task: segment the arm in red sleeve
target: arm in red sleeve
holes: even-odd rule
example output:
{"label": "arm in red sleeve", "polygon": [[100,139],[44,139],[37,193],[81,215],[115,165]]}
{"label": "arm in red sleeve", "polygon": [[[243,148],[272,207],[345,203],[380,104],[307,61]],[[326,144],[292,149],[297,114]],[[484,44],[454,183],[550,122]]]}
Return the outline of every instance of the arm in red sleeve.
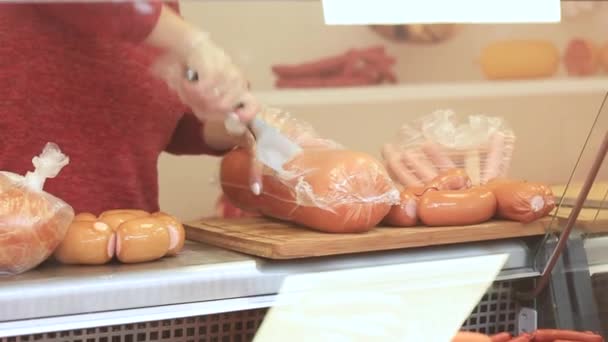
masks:
{"label": "arm in red sleeve", "polygon": [[173,134],[172,140],[165,149],[166,152],[177,155],[199,155],[203,154],[216,156],[220,156],[229,151],[218,151],[214,150],[206,144],[203,135],[203,123],[192,114],[185,114],[179,122]]}
{"label": "arm in red sleeve", "polygon": [[53,18],[84,34],[97,35],[108,35],[131,42],[140,43],[150,34],[157,22],[163,7],[163,1],[126,1],[124,2],[117,2],[45,3],[36,5],[40,12]]}

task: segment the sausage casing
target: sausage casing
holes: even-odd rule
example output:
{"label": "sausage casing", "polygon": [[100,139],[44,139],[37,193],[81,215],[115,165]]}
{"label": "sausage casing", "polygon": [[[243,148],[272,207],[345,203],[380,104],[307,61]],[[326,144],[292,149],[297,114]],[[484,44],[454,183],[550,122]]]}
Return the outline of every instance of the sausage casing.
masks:
{"label": "sausage casing", "polygon": [[401,203],[392,207],[386,217],[384,218],[383,223],[395,227],[408,227],[415,226],[418,222],[417,208],[419,199],[414,190],[410,189],[401,191],[400,198]]}
{"label": "sausage casing", "polygon": [[107,224],[100,221],[74,221],[69,227],[65,237],[54,253],[55,259],[64,264],[99,265],[109,262],[114,257],[115,240],[115,236],[113,231]]}
{"label": "sausage casing", "polygon": [[542,184],[515,180],[496,179],[489,182],[486,186],[492,190],[497,200],[497,210],[496,214],[498,218],[528,223],[548,215],[555,208],[555,199],[551,190],[548,186]]}
{"label": "sausage casing", "polygon": [[496,198],[492,192],[487,187],[472,187],[474,188],[456,191],[438,191],[429,189],[421,196],[418,207],[418,212],[419,218],[426,226],[460,226],[478,224],[486,221],[494,216],[496,208]]}
{"label": "sausage casing", "polygon": [[165,224],[160,220],[151,216],[136,218],[123,223],[116,229],[116,255],[119,260],[124,263],[134,263],[150,261],[159,259],[166,255],[169,250],[170,244],[170,234]]}
{"label": "sausage casing", "polygon": [[182,249],[185,243],[185,230],[181,222],[175,217],[167,214],[163,212],[158,212],[151,215],[153,217],[159,220],[164,223],[167,228],[169,233],[170,241],[169,250],[166,255],[171,256],[177,255]]}

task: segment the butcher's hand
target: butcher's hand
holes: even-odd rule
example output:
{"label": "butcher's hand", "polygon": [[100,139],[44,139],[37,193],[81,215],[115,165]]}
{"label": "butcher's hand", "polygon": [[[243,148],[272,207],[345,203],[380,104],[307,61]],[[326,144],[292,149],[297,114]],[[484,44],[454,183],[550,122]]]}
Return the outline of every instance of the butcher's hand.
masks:
{"label": "butcher's hand", "polygon": [[[237,66],[223,49],[214,42],[205,32],[183,20],[167,6],[164,6],[157,24],[145,42],[151,45],[160,48],[164,53],[156,62],[153,67],[153,71],[167,82],[170,88],[174,90],[185,105],[189,106],[195,115],[202,121],[223,121],[228,113],[236,113],[242,123],[247,123],[253,119],[259,110],[259,105],[254,96],[250,93],[247,80]],[[197,73],[197,80],[189,80],[186,73],[189,69]]]}
{"label": "butcher's hand", "polygon": [[256,142],[254,137],[250,130],[238,133],[227,129],[222,121],[215,120],[209,121],[203,126],[203,136],[207,145],[213,149],[219,151],[224,151],[229,150],[235,147],[239,147],[247,149],[251,158],[250,163],[251,163],[249,179],[250,178],[249,186],[251,190],[255,195],[259,195],[263,190],[263,183],[262,183],[264,167],[256,158],[255,147]]}

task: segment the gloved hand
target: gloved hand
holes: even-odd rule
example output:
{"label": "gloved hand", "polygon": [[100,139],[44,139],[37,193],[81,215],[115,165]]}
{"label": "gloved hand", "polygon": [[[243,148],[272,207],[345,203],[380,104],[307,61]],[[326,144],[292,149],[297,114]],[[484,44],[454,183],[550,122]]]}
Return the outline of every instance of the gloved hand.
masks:
{"label": "gloved hand", "polygon": [[[170,88],[178,94],[182,102],[190,107],[195,115],[202,121],[223,121],[228,113],[235,113],[243,123],[247,123],[254,118],[259,109],[259,104],[248,88],[248,83],[239,69],[224,51],[218,46],[205,34],[201,33],[191,40],[189,52],[181,58],[175,55],[166,55],[160,58],[154,66],[153,71],[167,82]],[[187,75],[188,68],[197,73],[197,80],[188,80]]]}

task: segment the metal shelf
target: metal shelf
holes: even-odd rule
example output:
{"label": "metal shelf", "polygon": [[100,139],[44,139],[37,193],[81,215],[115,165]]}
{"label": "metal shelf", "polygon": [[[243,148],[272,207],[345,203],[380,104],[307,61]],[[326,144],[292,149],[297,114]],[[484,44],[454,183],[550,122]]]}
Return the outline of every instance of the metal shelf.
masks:
{"label": "metal shelf", "polygon": [[445,260],[473,256],[507,253],[509,258],[498,280],[527,278],[539,275],[532,268],[532,253],[523,241],[496,241],[490,242],[399,251],[383,252],[296,261],[267,261],[197,243],[187,243],[185,250],[180,256],[138,265],[122,265],[116,264],[92,267],[66,266],[48,263],[35,270],[16,277],[0,279],[0,336],[40,333],[68,329],[77,329],[164,319],[178,318],[271,306],[284,278],[290,275],[344,269],[435,260]]}

